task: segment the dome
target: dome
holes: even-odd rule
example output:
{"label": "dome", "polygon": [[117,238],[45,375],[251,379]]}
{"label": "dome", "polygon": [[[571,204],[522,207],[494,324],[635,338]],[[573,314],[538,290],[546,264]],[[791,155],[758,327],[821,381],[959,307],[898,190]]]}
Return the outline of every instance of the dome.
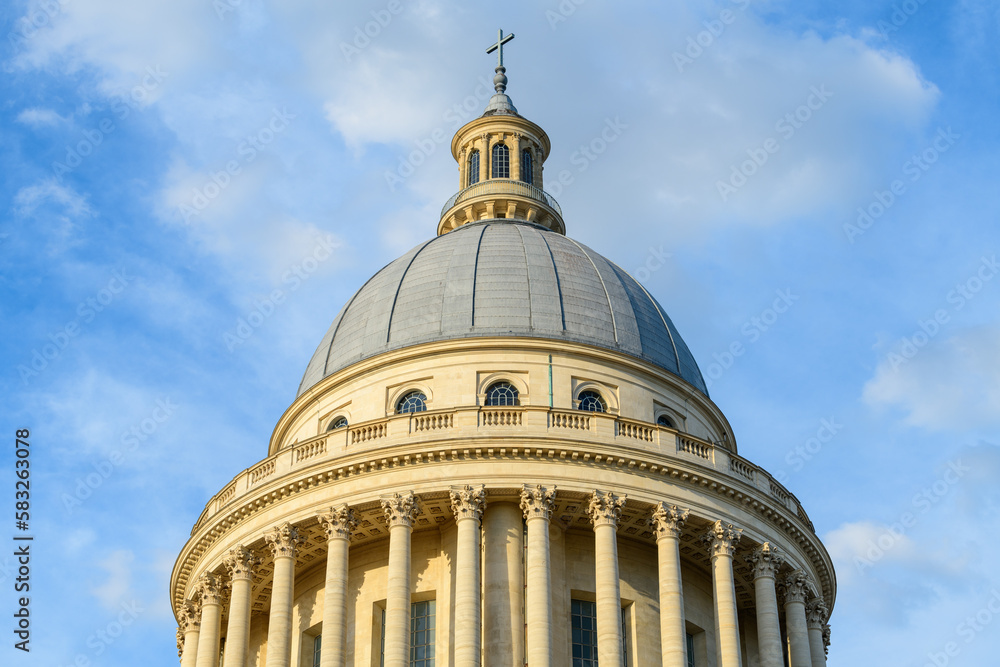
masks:
{"label": "dome", "polygon": [[648,292],[624,270],[587,247],[560,234],[531,223],[503,219],[471,223],[423,243],[377,272],[348,302],[334,320],[307,367],[297,395],[333,373],[384,352],[430,342],[478,337],[525,337],[587,344],[637,357],[683,379],[707,396],[707,390],[697,363],[664,310]]}

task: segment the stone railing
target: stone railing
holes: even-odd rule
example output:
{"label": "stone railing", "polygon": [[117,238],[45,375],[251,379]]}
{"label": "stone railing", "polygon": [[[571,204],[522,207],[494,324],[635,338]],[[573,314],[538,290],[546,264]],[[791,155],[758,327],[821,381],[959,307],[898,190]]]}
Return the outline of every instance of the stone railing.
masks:
{"label": "stone railing", "polygon": [[497,195],[516,195],[543,203],[553,210],[561,217],[562,213],[561,208],[553,197],[536,186],[513,179],[489,179],[472,185],[454,194],[445,204],[441,212],[441,218],[452,208],[461,204],[466,201],[482,196]]}
{"label": "stone railing", "polygon": [[[212,516],[232,506],[239,497],[263,487],[296,471],[337,459],[362,455],[366,460],[345,465],[346,472],[410,461],[411,455],[381,457],[380,452],[410,444],[424,443],[441,456],[446,452],[487,452],[489,456],[517,456],[517,451],[538,453],[587,448],[615,448],[607,451],[630,451],[625,456],[640,456],[642,451],[675,460],[680,465],[706,470],[752,488],[778,502],[812,530],[812,524],[798,500],[767,472],[722,446],[673,429],[646,422],[624,419],[612,414],[550,408],[545,406],[516,406],[496,407],[470,406],[443,410],[395,415],[320,434],[310,439],[287,446],[239,475],[210,500],[195,526],[195,531]],[[625,460],[620,457],[595,454],[592,460]],[[591,455],[580,454],[580,460],[587,461]],[[415,453],[412,460],[420,461],[422,454]],[[509,441],[500,440],[508,435],[516,437]]]}

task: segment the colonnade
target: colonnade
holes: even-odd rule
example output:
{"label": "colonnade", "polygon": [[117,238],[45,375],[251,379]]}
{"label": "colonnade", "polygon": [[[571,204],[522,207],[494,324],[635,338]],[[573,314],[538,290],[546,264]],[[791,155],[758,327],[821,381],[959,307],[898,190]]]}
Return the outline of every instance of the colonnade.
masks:
{"label": "colonnade", "polygon": [[[485,487],[466,485],[449,491],[457,529],[454,569],[454,667],[480,667],[484,654],[490,667],[551,666],[554,657],[551,563],[549,529],[556,496],[555,486],[527,485],[522,488],[519,508],[509,501],[486,505]],[[794,570],[781,577],[778,573],[787,559],[770,543],[763,544],[746,557],[753,567],[760,667],[785,667],[778,604],[782,592],[789,667],[826,667],[825,647],[828,642],[827,609],[805,572]],[[380,499],[389,530],[384,640],[384,667],[410,667],[411,535],[420,506],[416,494],[396,493]],[[624,663],[616,531],[627,496],[594,490],[587,508],[594,528],[597,656],[601,665],[616,666]],[[690,511],[662,502],[655,505],[648,520],[656,535],[661,660],[664,667],[685,667],[688,663],[679,541]],[[357,523],[353,509],[343,504],[317,516],[328,539],[320,667],[342,667],[346,664],[347,592],[350,535]],[[718,520],[702,538],[710,553],[714,604],[716,661],[722,667],[742,667],[733,558],[743,530]],[[218,575],[206,573],[195,583],[193,596],[180,608],[178,638],[181,667],[219,667],[221,620],[226,586]],[[290,667],[295,558],[300,540],[296,527],[286,521],[263,536],[273,558],[273,578],[266,650],[267,667]],[[249,667],[250,585],[259,558],[241,545],[231,549],[222,562],[229,574],[231,593],[223,667]],[[528,534],[522,569],[522,517]]]}

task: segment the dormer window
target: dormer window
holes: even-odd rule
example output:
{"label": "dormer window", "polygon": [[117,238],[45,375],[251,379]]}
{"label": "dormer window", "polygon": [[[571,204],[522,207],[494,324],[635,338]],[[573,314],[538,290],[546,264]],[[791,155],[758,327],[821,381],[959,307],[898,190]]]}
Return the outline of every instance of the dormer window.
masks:
{"label": "dormer window", "polygon": [[521,154],[520,165],[520,180],[528,184],[532,184],[533,182],[532,155],[530,149],[524,149]]}
{"label": "dormer window", "polygon": [[493,146],[492,151],[492,165],[491,178],[510,179],[510,160],[508,147],[502,143],[498,143]]}
{"label": "dormer window", "polygon": [[479,182],[480,170],[480,150],[473,150],[468,158],[467,179],[467,186],[470,186]]}

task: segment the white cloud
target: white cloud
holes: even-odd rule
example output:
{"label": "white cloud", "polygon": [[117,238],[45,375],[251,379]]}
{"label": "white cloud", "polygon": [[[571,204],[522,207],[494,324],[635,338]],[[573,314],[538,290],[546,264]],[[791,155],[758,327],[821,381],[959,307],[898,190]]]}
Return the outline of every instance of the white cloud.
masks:
{"label": "white cloud", "polygon": [[86,197],[77,193],[73,188],[64,185],[53,179],[48,179],[35,184],[21,188],[14,196],[15,212],[22,217],[30,215],[43,205],[49,202],[57,204],[62,208],[64,213],[73,218],[84,217],[92,217],[96,214],[87,201]]}
{"label": "white cloud", "polygon": [[872,378],[867,381],[863,390],[863,400],[872,407],[892,407],[904,411],[906,424],[937,430],[968,431],[996,427],[1000,422],[1000,388],[996,380],[1000,375],[1000,324],[958,331],[946,340],[933,339],[922,348],[916,348],[912,358],[904,357],[902,349],[897,349],[878,365]]}
{"label": "white cloud", "polygon": [[65,120],[53,110],[49,109],[35,107],[22,110],[16,118],[17,121],[30,126],[39,127],[50,126],[55,125]]}
{"label": "white cloud", "polygon": [[127,549],[119,549],[114,551],[105,559],[99,563],[99,567],[107,573],[107,579],[101,584],[90,591],[99,600],[104,607],[111,609],[117,608],[127,599],[126,595],[130,591],[132,576],[132,564],[134,560],[134,555],[132,551]]}

